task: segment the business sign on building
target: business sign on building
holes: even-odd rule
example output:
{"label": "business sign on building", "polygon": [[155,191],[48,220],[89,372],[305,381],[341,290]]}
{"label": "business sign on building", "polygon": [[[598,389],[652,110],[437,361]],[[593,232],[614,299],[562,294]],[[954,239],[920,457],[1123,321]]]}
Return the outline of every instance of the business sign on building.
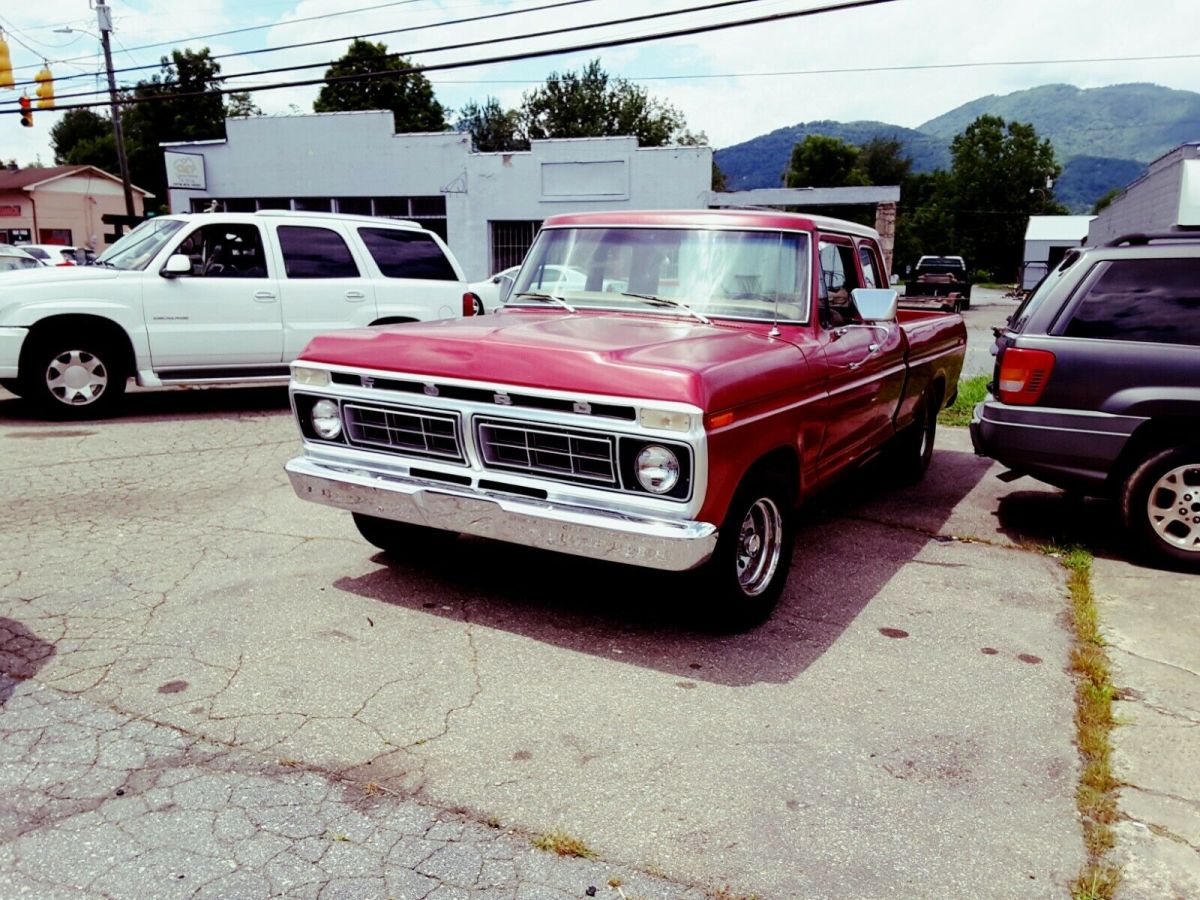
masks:
{"label": "business sign on building", "polygon": [[22,214],[21,207],[18,203],[13,205],[0,205],[0,217],[20,217]]}
{"label": "business sign on building", "polygon": [[184,153],[167,150],[164,154],[167,173],[168,188],[206,190],[205,161],[203,154]]}

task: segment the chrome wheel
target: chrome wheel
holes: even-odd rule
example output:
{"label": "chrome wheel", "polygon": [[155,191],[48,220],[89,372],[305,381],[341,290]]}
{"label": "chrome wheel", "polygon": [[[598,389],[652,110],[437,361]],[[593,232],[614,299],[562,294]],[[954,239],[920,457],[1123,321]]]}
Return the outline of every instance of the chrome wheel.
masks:
{"label": "chrome wheel", "polygon": [[53,397],[65,405],[76,407],[92,404],[100,398],[108,387],[109,373],[104,363],[100,358],[85,350],[66,350],[54,356],[46,368],[45,377],[46,388]]}
{"label": "chrome wheel", "polygon": [[781,559],[784,533],[782,516],[778,507],[772,499],[763,497],[757,500],[748,510],[741,525],[735,558],[739,587],[748,596],[756,596],[764,591],[771,583]]}
{"label": "chrome wheel", "polygon": [[1173,468],[1163,473],[1152,486],[1147,496],[1146,511],[1150,525],[1158,538],[1174,548],[1192,553],[1200,554],[1200,463],[1190,463]]}

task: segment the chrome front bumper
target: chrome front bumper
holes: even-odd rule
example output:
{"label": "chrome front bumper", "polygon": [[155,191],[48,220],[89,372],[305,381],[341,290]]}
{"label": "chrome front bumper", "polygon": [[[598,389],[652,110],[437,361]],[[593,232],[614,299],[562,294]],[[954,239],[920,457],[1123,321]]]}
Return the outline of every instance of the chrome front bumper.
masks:
{"label": "chrome front bumper", "polygon": [[302,455],[286,462],[285,469],[299,498],[376,517],[521,544],[575,555],[669,571],[686,571],[708,561],[716,546],[717,528],[704,522],[668,520],[548,502],[404,476],[386,475],[325,464]]}

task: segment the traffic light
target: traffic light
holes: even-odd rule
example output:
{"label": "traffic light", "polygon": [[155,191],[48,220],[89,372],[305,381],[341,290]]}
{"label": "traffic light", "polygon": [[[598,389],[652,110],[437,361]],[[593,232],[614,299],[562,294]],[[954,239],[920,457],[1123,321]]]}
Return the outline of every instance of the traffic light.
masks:
{"label": "traffic light", "polygon": [[39,99],[37,104],[39,109],[53,109],[55,105],[54,94],[53,77],[46,63],[43,68],[33,77],[37,84],[36,93]]}
{"label": "traffic light", "polygon": [[9,48],[7,43],[4,39],[2,30],[0,30],[0,88],[13,88],[15,83],[13,73]]}
{"label": "traffic light", "polygon": [[23,94],[19,99],[21,125],[24,127],[32,127],[33,123],[31,105],[30,99]]}

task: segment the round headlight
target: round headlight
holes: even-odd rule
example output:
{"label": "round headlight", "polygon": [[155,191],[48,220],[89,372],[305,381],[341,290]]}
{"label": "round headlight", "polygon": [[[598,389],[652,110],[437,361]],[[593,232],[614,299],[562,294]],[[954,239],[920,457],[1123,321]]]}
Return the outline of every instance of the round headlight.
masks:
{"label": "round headlight", "polygon": [[641,450],[636,459],[635,470],[638,481],[645,490],[657,494],[669,493],[678,482],[680,470],[678,459],[670,449],[659,445],[648,445]]}
{"label": "round headlight", "polygon": [[310,418],[314,431],[319,437],[329,440],[336,439],[342,432],[342,423],[339,412],[338,406],[334,401],[327,399],[320,399],[312,407]]}

